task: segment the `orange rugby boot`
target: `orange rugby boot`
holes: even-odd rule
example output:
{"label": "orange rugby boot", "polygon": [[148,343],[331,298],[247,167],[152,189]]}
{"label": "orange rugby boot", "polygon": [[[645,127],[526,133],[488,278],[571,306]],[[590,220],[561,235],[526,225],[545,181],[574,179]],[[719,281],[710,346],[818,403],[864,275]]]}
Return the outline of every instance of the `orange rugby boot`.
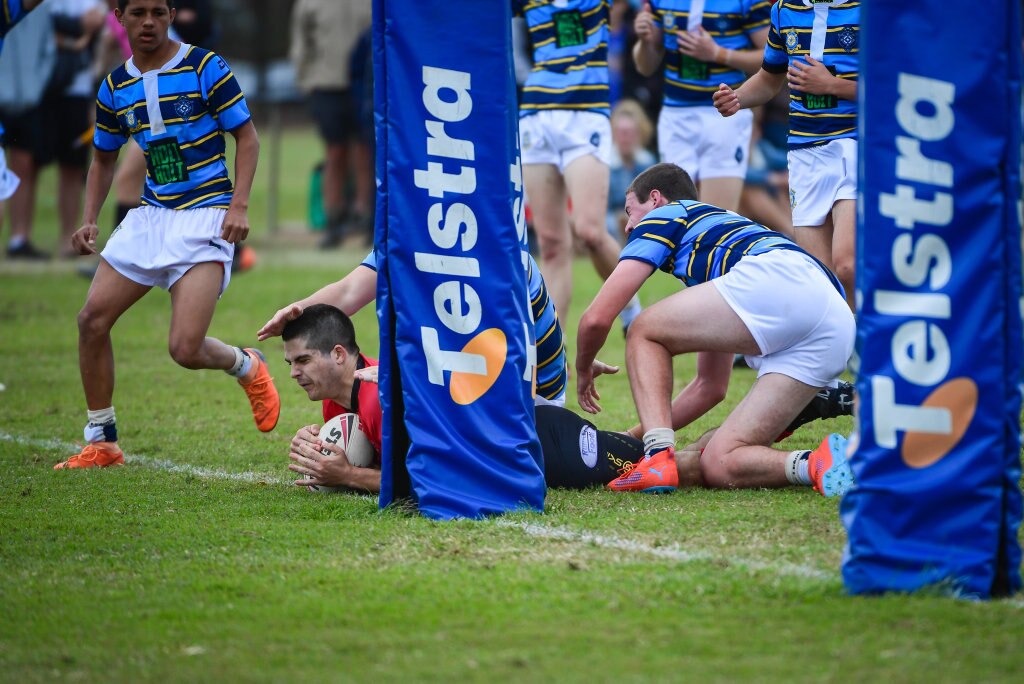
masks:
{"label": "orange rugby boot", "polygon": [[808,458],[809,473],[812,481],[814,490],[826,497],[843,496],[854,484],[854,477],[851,469],[846,459],[847,440],[841,435],[833,433],[825,438],[816,450],[811,452]]}
{"label": "orange rugby boot", "polygon": [[273,430],[278,422],[280,411],[280,398],[266,365],[265,356],[258,350],[247,347],[244,351],[252,358],[252,366],[249,372],[245,376],[238,379],[239,384],[243,387],[249,399],[254,419],[259,430],[263,432],[269,432]]}
{"label": "orange rugby boot", "polygon": [[676,490],[679,483],[678,472],[675,460],[674,448],[668,447],[648,457],[642,459],[631,469],[606,485],[612,491],[624,492],[629,491],[651,493],[668,493]]}
{"label": "orange rugby boot", "polygon": [[87,444],[81,452],[54,466],[55,470],[114,466],[124,464],[123,453],[116,442],[97,442]]}

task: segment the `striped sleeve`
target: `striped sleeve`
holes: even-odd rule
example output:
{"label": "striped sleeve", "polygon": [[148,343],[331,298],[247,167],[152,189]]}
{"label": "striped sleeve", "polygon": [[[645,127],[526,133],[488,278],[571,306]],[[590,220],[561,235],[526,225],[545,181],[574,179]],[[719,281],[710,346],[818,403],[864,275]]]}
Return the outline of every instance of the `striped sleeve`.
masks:
{"label": "striped sleeve", "polygon": [[770,26],[764,53],[762,68],[771,73],[784,73],[788,67],[788,56],[781,30],[781,8],[783,0],[779,0],[772,5],[770,12]]}
{"label": "striped sleeve", "polygon": [[364,258],[360,265],[371,269],[376,272],[377,270],[377,258],[375,248]]}
{"label": "striped sleeve", "polygon": [[230,131],[248,122],[251,118],[244,96],[234,76],[223,59],[215,53],[208,53],[199,67],[199,76],[210,110],[217,119],[222,130]]}
{"label": "striped sleeve", "polygon": [[128,133],[122,126],[116,115],[110,75],[100,83],[96,101],[96,118],[93,143],[97,149],[108,151],[118,150],[128,140]]}
{"label": "striped sleeve", "polygon": [[620,260],[631,259],[642,261],[650,264],[658,270],[673,259],[687,230],[686,215],[685,209],[680,216],[678,206],[672,211],[654,210],[638,224],[630,234],[627,242],[620,256]]}
{"label": "striped sleeve", "polygon": [[771,15],[772,3],[768,0],[753,0],[744,20],[744,28],[745,32],[750,33],[760,30],[769,26],[771,22]]}

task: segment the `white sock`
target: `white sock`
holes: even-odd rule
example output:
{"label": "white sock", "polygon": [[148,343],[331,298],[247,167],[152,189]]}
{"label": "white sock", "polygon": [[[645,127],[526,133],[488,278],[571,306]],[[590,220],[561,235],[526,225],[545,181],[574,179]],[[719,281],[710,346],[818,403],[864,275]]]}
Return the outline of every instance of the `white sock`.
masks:
{"label": "white sock", "polygon": [[251,370],[253,361],[251,357],[239,347],[232,347],[235,354],[235,362],[231,368],[226,370],[229,375],[240,378],[245,376]]}
{"label": "white sock", "polygon": [[644,433],[643,439],[645,456],[649,457],[655,453],[669,447],[674,447],[674,431],[670,428],[655,428]]}
{"label": "white sock", "polygon": [[86,443],[107,442],[117,442],[116,421],[114,407],[112,406],[107,408],[95,411],[87,410],[88,422],[84,429],[84,438]]}
{"label": "white sock", "polygon": [[633,297],[622,311],[619,316],[624,327],[630,326],[637,316],[641,313],[642,309],[641,305],[637,296],[635,294]]}
{"label": "white sock", "polygon": [[791,451],[786,458],[786,467],[785,471],[787,479],[791,484],[802,485],[813,485],[809,473],[809,456],[811,452],[806,450]]}

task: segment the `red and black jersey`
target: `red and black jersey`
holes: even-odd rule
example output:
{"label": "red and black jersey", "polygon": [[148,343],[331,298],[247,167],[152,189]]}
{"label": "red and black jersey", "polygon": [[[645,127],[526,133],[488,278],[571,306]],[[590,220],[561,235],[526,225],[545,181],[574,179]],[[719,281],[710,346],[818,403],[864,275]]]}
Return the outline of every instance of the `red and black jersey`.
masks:
{"label": "red and black jersey", "polygon": [[[325,422],[338,415],[346,413],[354,413],[358,415],[359,421],[359,427],[369,439],[376,452],[375,463],[379,465],[382,446],[382,414],[377,383],[365,382],[356,379],[353,384],[352,393],[349,403],[349,408],[329,399],[322,400],[323,418]],[[360,353],[356,365],[357,369],[379,365],[378,361]]]}

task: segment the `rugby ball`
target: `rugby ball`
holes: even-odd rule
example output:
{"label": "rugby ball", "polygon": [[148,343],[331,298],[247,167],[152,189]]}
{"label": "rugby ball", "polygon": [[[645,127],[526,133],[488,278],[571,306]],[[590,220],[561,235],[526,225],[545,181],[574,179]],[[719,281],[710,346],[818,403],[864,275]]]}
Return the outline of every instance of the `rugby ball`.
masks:
{"label": "rugby ball", "polygon": [[[356,467],[368,467],[373,463],[375,451],[369,439],[359,427],[359,420],[357,415],[353,413],[345,413],[334,417],[321,427],[318,434],[322,442],[338,446],[344,449],[350,464]],[[348,487],[319,485],[311,485],[307,487],[311,491],[325,492],[349,491]],[[327,456],[332,453],[329,449],[325,448],[321,452]]]}

